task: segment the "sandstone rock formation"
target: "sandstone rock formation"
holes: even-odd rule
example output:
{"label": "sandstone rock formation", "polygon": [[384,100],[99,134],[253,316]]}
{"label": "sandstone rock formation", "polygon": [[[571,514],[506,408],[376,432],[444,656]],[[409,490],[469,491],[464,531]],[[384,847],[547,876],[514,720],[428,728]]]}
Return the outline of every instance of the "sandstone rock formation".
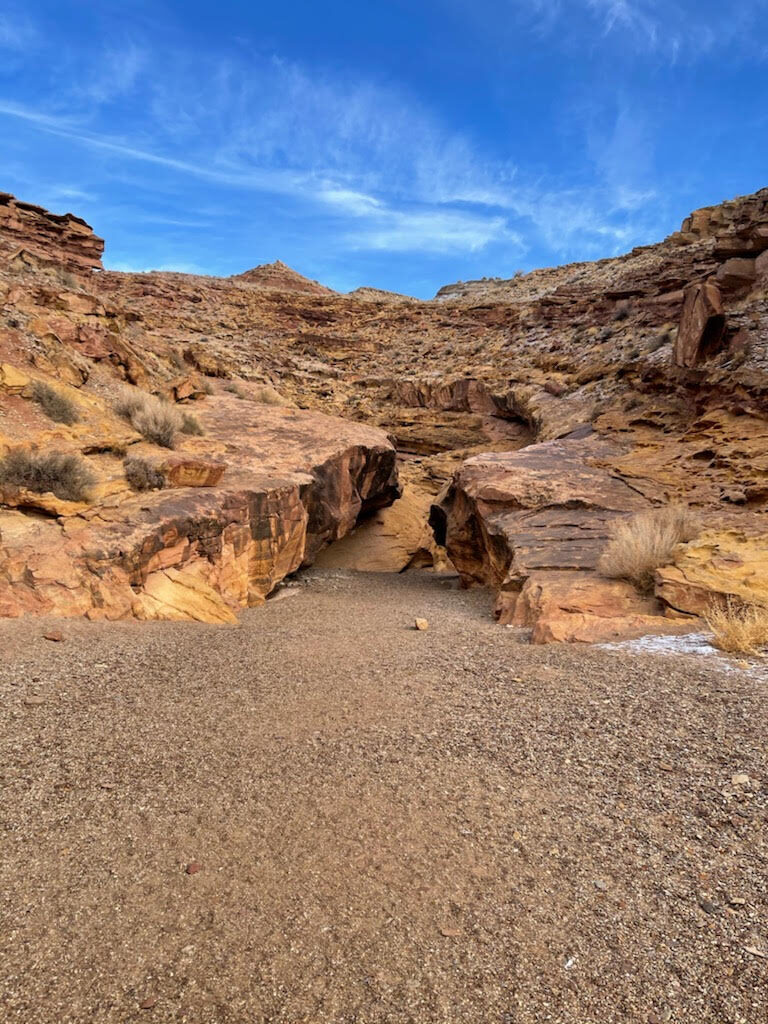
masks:
{"label": "sandstone rock formation", "polygon": [[0,238],[8,254],[8,263],[21,267],[35,267],[46,261],[70,270],[85,271],[101,268],[101,257],[104,247],[103,240],[95,236],[89,225],[83,220],[71,214],[58,215],[48,212],[41,207],[20,201],[8,193],[0,192]]}
{"label": "sandstone rock formation", "polygon": [[[5,491],[0,525],[6,614],[48,608],[93,614],[178,615],[181,605],[210,619],[227,619],[233,607],[261,599],[281,576],[357,525],[357,515],[394,497],[394,441],[406,481],[406,502],[372,517],[336,556],[360,567],[400,567],[442,557],[417,524],[431,501],[434,521],[464,579],[499,589],[501,620],[529,624],[536,639],[586,639],[668,621],[674,612],[699,612],[710,598],[737,592],[732,562],[707,545],[680,553],[679,564],[661,569],[656,597],[649,600],[598,578],[595,561],[613,520],[654,504],[678,500],[694,505],[712,536],[743,536],[759,576],[768,527],[768,189],[756,194],[696,212],[670,238],[621,257],[447,287],[430,303],[367,288],[342,296],[276,263],[226,279],[171,273],[96,273],[103,243],[77,217],[54,215],[6,195],[0,197],[0,457],[10,447],[73,451],[90,462],[99,482],[86,508],[66,506],[55,496]],[[126,382],[196,413],[205,436],[182,436],[173,453],[143,440],[111,411],[111,402]],[[38,380],[62,389],[80,412],[70,427],[51,421],[32,396]],[[164,478],[166,488],[137,495],[128,490],[121,467],[125,452],[139,455]]]}
{"label": "sandstone rock formation", "polygon": [[263,288],[275,289],[279,291],[298,292],[315,295],[325,295],[332,294],[332,290],[316,281],[305,278],[280,260],[271,263],[261,265],[238,275],[234,275],[230,280]]}
{"label": "sandstone rock formation", "polygon": [[[378,429],[334,420],[317,413],[262,407],[221,395],[201,415],[206,437],[183,442],[195,452],[218,456],[216,460],[174,455],[165,461],[167,488],[134,494],[122,477],[122,458],[115,450],[92,455],[88,460],[100,483],[88,503],[54,503],[48,495],[35,502],[35,510],[49,512],[45,518],[29,515],[27,502],[16,505],[4,494],[6,508],[0,515],[0,615],[26,613],[85,614],[92,618],[192,618],[223,622],[234,621],[232,609],[260,604],[284,577],[311,561],[324,545],[348,533],[361,514],[392,501],[397,495],[394,449]],[[56,447],[75,444],[74,432],[61,430]]]}

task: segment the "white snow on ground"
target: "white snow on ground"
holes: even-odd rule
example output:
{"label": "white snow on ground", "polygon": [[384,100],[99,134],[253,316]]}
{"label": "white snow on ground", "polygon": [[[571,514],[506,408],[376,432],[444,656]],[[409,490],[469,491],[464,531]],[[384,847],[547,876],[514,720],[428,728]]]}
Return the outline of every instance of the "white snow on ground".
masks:
{"label": "white snow on ground", "polygon": [[712,644],[712,633],[691,633],[679,635],[647,635],[637,638],[614,643],[607,643],[596,645],[601,649],[643,654],[680,655],[706,656],[714,659],[717,668],[727,671],[746,672],[751,675],[761,678],[768,678],[768,663],[754,659],[727,657]]}

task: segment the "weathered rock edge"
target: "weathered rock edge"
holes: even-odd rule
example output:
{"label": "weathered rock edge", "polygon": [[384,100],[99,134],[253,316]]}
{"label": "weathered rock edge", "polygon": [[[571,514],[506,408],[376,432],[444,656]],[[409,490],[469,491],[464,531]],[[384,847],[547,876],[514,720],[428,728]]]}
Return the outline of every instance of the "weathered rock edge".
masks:
{"label": "weathered rock edge", "polygon": [[680,623],[662,618],[663,606],[656,598],[639,596],[627,582],[604,579],[597,571],[599,558],[615,522],[650,507],[650,502],[609,469],[610,463],[622,451],[616,443],[594,436],[545,442],[510,453],[489,453],[466,460],[433,508],[429,517],[438,543],[443,543],[465,586],[488,585],[497,592],[496,612],[500,623],[531,628],[533,643],[602,641],[630,635],[681,629]]}
{"label": "weathered rock edge", "polygon": [[90,618],[187,619],[211,622],[237,622],[234,609],[261,604],[284,577],[311,562],[322,547],[348,533],[362,513],[390,504],[399,495],[395,450],[381,430],[312,413],[260,410],[267,426],[254,436],[244,431],[231,469],[219,486],[203,488],[189,487],[134,496],[113,509],[114,521],[106,521],[111,509],[101,508],[90,518],[53,519],[6,511],[0,535],[0,615],[13,617],[25,614],[85,615]]}

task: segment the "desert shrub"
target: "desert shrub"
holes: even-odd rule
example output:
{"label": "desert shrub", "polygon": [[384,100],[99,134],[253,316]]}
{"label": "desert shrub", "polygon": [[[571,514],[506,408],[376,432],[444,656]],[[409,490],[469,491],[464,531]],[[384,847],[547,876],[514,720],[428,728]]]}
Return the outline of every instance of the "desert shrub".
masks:
{"label": "desert shrub", "polygon": [[126,389],[114,405],[115,411],[132,425],[145,439],[162,447],[173,448],[176,432],[182,429],[182,417],[171,404],[164,400],[136,389]]}
{"label": "desert shrub", "polygon": [[649,593],[653,591],[655,570],[671,563],[677,546],[694,538],[700,531],[695,519],[688,507],[671,505],[641,513],[617,524],[598,564],[599,571],[609,578],[626,579],[642,592]]}
{"label": "desert shrub", "polygon": [[746,605],[735,602],[729,597],[725,604],[713,604],[706,616],[707,622],[714,635],[714,643],[722,650],[729,653],[761,654],[768,645],[768,608],[756,605]]}
{"label": "desert shrub", "polygon": [[213,384],[207,378],[202,381],[201,388],[205,395],[210,396],[214,394],[214,389]]}
{"label": "desert shrub", "polygon": [[0,485],[4,484],[38,493],[51,492],[61,499],[73,501],[85,501],[95,479],[84,460],[75,455],[58,453],[34,454],[22,448],[17,448],[9,451],[0,461]]}
{"label": "desert shrub", "polygon": [[176,349],[171,349],[169,355],[170,360],[175,368],[181,371],[187,371],[189,368],[181,352]]}
{"label": "desert shrub", "polygon": [[273,386],[264,384],[256,387],[252,393],[252,398],[254,402],[267,405],[282,406],[287,404],[286,400]]}
{"label": "desert shrub", "polygon": [[204,431],[199,421],[193,414],[183,413],[180,428],[181,432],[190,435],[202,436]]}
{"label": "desert shrub", "polygon": [[613,315],[613,321],[619,322],[628,319],[629,315],[629,304],[625,301],[617,303]]}
{"label": "desert shrub", "polygon": [[241,386],[238,382],[233,381],[225,385],[225,390],[240,399],[244,399],[247,397]]}
{"label": "desert shrub", "polygon": [[143,491],[161,489],[165,486],[165,478],[162,472],[146,460],[138,457],[128,457],[124,463],[124,472],[126,480],[135,491]]}
{"label": "desert shrub", "polygon": [[67,425],[71,425],[79,420],[80,416],[76,404],[62,392],[42,381],[35,381],[32,387],[32,399],[40,406],[42,410],[51,420]]}

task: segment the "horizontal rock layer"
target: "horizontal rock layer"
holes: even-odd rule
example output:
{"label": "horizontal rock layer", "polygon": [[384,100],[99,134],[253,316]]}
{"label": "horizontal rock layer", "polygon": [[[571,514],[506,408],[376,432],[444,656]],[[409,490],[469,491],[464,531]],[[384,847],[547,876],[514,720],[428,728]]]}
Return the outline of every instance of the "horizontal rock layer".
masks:
{"label": "horizontal rock layer", "polygon": [[[184,486],[136,494],[123,490],[101,498],[68,518],[32,516],[21,511],[0,511],[0,614],[15,616],[26,612],[113,618],[191,618],[222,622],[233,621],[233,609],[262,603],[283,577],[311,562],[324,545],[348,533],[362,513],[390,503],[398,494],[394,449],[378,429],[339,421],[317,413],[271,408],[223,397],[212,401],[201,417],[207,438],[185,443],[213,451],[230,466],[222,478],[205,487]],[[195,460],[170,457],[171,472],[185,466],[191,473]]]}
{"label": "horizontal rock layer", "polygon": [[77,271],[87,271],[100,268],[104,242],[94,234],[92,228],[83,220],[69,213],[61,215],[51,213],[38,206],[20,201],[8,193],[0,193],[0,237],[6,242],[6,253],[12,253],[16,262],[23,265],[26,258],[49,260],[65,268]]}

